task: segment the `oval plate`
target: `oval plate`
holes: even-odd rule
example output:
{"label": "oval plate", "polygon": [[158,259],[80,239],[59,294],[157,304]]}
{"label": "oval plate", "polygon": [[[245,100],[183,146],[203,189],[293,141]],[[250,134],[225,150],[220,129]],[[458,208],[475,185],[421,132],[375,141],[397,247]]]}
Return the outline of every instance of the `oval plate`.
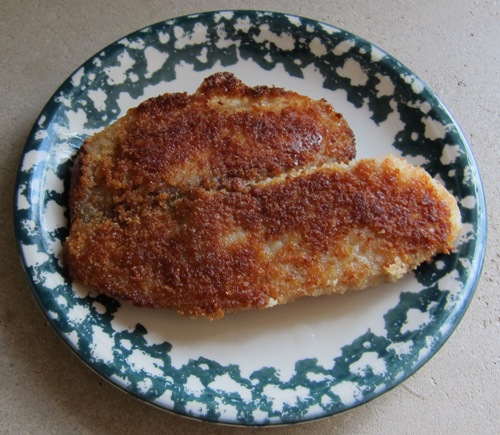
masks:
{"label": "oval plate", "polygon": [[[223,11],[182,17],[155,24],[117,41],[87,61],[60,88],[45,106],[29,137],[19,166],[15,205],[16,233],[22,260],[40,306],[55,329],[81,359],[104,378],[137,397],[166,410],[204,420],[241,425],[271,425],[311,420],[339,413],[375,398],[409,377],[441,347],[457,325],[472,298],[483,261],[486,237],[485,201],[478,170],[467,142],[453,118],[431,90],[397,60],[361,38],[332,26],[296,16],[254,11]],[[109,124],[144,99],[166,92],[194,91],[206,76],[221,70],[231,71],[248,85],[275,85],[328,101],[345,116],[355,132],[359,158],[395,154],[423,167],[439,180],[458,198],[464,226],[456,251],[425,265],[395,284],[379,286],[360,293],[308,299],[267,310],[231,314],[216,322],[181,318],[175,312],[135,308],[68,281],[61,259],[62,246],[68,233],[67,197],[71,163],[84,138]]]}

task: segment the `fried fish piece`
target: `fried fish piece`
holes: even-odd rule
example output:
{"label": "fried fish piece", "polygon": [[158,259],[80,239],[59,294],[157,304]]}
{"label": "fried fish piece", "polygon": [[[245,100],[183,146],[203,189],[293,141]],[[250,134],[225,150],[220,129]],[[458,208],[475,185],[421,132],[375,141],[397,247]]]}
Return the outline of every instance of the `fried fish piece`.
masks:
{"label": "fried fish piece", "polygon": [[227,71],[207,77],[194,94],[180,93],[169,93],[147,100],[110,126],[86,140],[80,150],[75,164],[70,202],[71,220],[82,219],[88,221],[94,218],[115,216],[115,209],[145,200],[150,196],[170,196],[183,195],[193,188],[238,190],[247,183],[286,173],[294,169],[321,165],[331,162],[350,162],[355,156],[355,142],[353,133],[343,116],[324,100],[315,100],[281,88],[261,86],[249,87]]}
{"label": "fried fish piece", "polygon": [[290,91],[262,86],[250,88],[227,72],[209,76],[192,96],[184,93],[167,94],[146,101],[118,121],[84,142],[75,162],[70,193],[70,234],[64,245],[64,260],[70,277],[110,295],[129,300],[138,306],[172,308],[185,315],[218,318],[226,312],[286,303],[300,297],[359,290],[380,282],[393,280],[439,253],[449,252],[461,225],[456,200],[424,171],[393,157],[348,164],[355,156],[354,135],[342,116],[323,100],[315,101]]}
{"label": "fried fish piece", "polygon": [[304,296],[316,296],[363,289],[384,281],[393,281],[439,253],[449,253],[460,229],[460,214],[454,197],[425,171],[398,158],[390,156],[384,159],[368,159],[349,164],[332,164],[317,168],[307,168],[248,184],[244,190],[211,190],[197,188],[182,196],[150,196],[126,209],[116,209],[112,218],[86,220],[77,218],[73,223],[66,247],[66,263],[71,276],[110,295],[130,300],[138,306],[172,308],[184,315],[217,318],[228,312],[252,308],[265,308],[289,302]]}

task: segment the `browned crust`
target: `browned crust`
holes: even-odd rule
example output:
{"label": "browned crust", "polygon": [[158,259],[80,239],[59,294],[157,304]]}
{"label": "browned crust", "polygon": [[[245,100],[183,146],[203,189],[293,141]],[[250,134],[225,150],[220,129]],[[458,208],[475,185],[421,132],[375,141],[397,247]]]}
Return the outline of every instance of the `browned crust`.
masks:
{"label": "browned crust", "polygon": [[[213,187],[215,182],[227,185],[227,181],[235,178],[251,180],[267,177],[310,164],[320,164],[326,161],[347,162],[355,158],[355,147],[353,133],[341,115],[323,100],[315,101],[295,93],[278,88],[261,86],[252,88],[245,85],[231,74],[221,73],[207,78],[194,95],[178,94],[167,94],[148,100],[129,113],[133,120],[124,133],[120,148],[123,164],[118,175],[120,183],[127,177],[127,188],[147,185],[158,186],[170,185],[191,187],[191,183]],[[177,174],[185,172],[196,174],[180,180]]]}

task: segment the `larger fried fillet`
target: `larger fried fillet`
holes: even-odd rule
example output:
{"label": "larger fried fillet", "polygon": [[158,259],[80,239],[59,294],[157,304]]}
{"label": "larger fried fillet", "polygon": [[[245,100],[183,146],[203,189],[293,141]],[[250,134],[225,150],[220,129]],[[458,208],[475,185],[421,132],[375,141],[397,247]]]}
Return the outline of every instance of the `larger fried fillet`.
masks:
{"label": "larger fried fillet", "polygon": [[284,89],[264,86],[248,87],[230,73],[217,73],[205,79],[194,95],[171,93],[147,100],[101,132],[86,140],[79,152],[75,166],[70,201],[72,220],[115,216],[116,208],[145,200],[150,196],[166,195],[175,196],[199,186],[208,189],[237,189],[249,181],[255,181],[278,175],[294,169],[320,165],[330,162],[350,162],[355,156],[355,145],[353,133],[344,118],[324,100],[317,101]]}
{"label": "larger fried fillet", "polygon": [[423,170],[394,157],[381,160],[365,160],[349,165],[334,164],[318,169],[308,169],[252,183],[242,190],[209,190],[197,188],[179,197],[164,195],[147,196],[123,209],[115,208],[113,217],[87,220],[78,218],[74,220],[65,253],[70,276],[114,296],[127,299],[140,306],[173,308],[185,315],[219,317],[229,311],[282,304],[303,296],[342,293],[348,290],[359,290],[383,281],[392,281],[438,253],[449,253],[460,228],[460,215],[455,199]]}

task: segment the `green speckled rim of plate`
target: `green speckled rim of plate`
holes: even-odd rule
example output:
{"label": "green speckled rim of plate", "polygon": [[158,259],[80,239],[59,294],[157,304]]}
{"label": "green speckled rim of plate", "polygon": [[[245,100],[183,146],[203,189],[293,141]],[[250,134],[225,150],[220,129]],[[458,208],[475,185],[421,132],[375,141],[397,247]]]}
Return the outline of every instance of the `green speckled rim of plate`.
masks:
{"label": "green speckled rim of plate", "polygon": [[[338,28],[309,19],[277,13],[250,11],[219,11],[170,19],[138,31],[112,44],[91,58],[64,82],[44,108],[29,137],[20,162],[15,195],[15,228],[23,265],[44,314],[72,350],[91,368],[116,386],[157,407],[201,420],[238,425],[273,425],[307,421],[330,416],[363,404],[398,385],[432,357],[455,329],[472,298],[482,266],[486,240],[485,198],[478,170],[469,146],[455,121],[434,93],[400,62],[363,39]],[[266,310],[236,313],[214,322],[181,318],[175,312],[136,308],[69,281],[61,261],[61,250],[68,231],[67,193],[72,160],[85,137],[101,129],[146,98],[166,92],[181,91],[193,92],[207,75],[226,69],[250,85],[275,85],[328,101],[347,118],[356,135],[359,158],[395,154],[425,168],[457,197],[464,226],[455,251],[422,266],[396,284],[378,286],[360,293],[307,299]]]}

